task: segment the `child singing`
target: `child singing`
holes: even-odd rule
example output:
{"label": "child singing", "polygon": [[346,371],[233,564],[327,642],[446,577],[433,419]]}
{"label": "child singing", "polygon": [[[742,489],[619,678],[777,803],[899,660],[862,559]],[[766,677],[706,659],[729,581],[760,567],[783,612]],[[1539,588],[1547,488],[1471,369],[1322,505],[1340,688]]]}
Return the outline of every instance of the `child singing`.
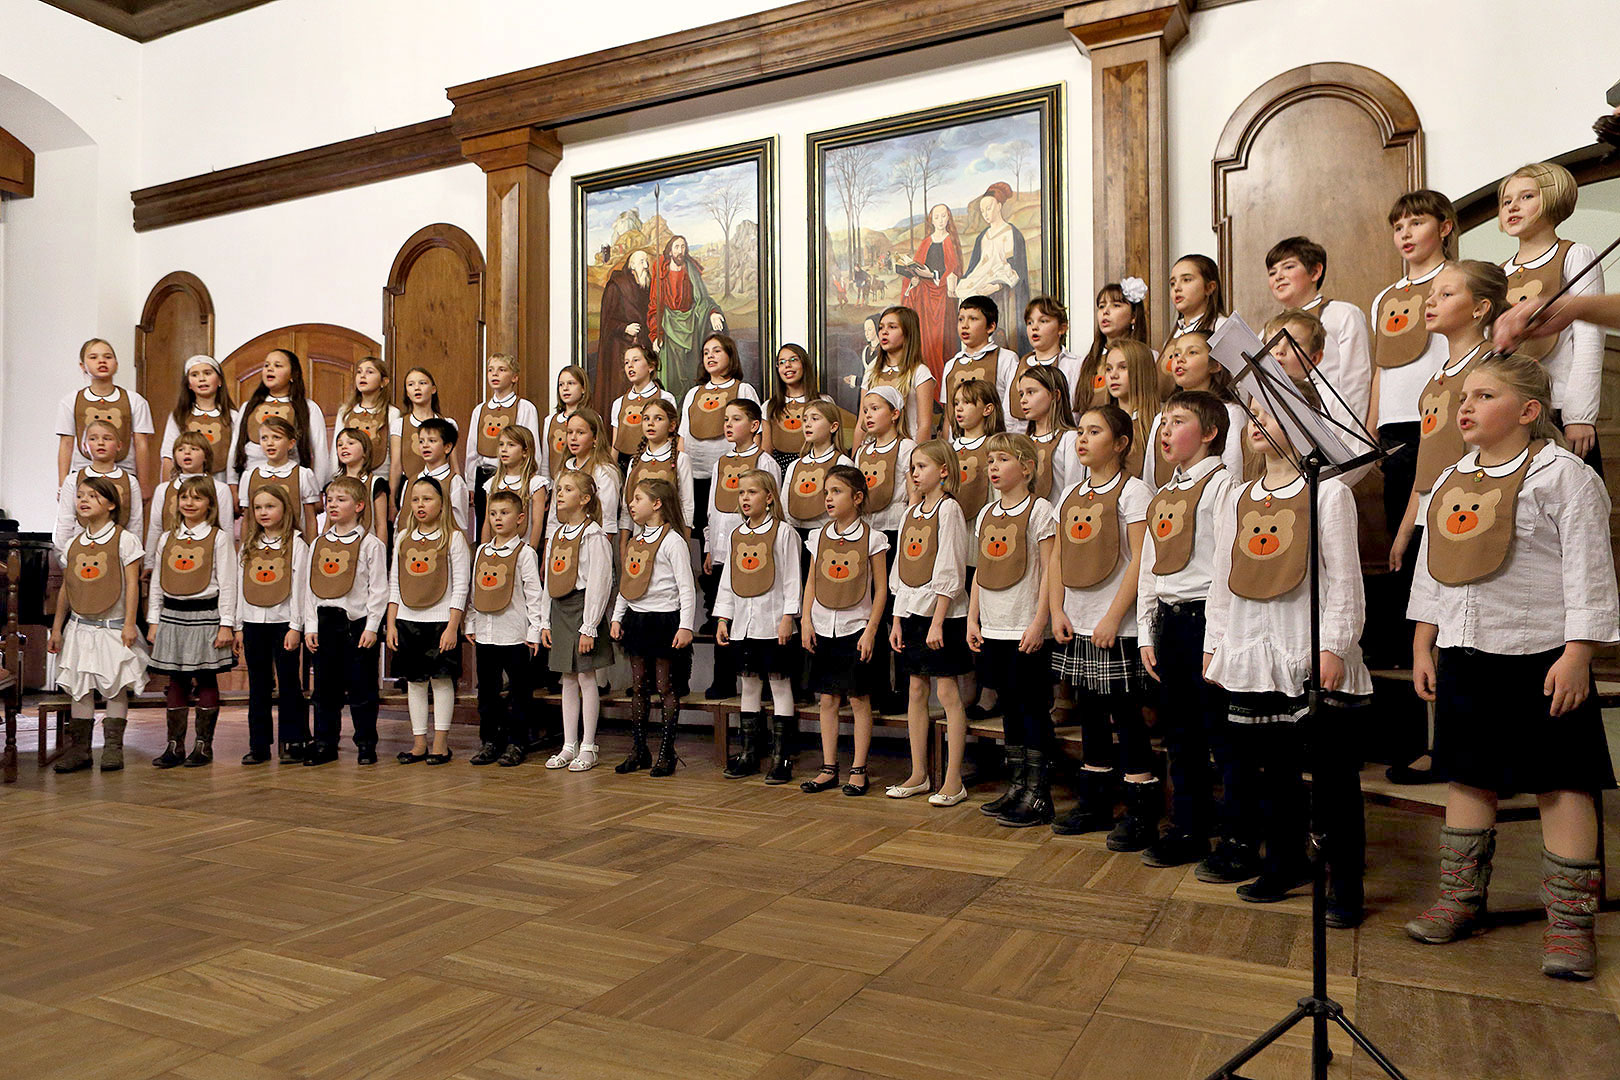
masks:
{"label": "child singing", "polygon": [[[470,763],[476,766],[497,763],[508,768],[522,764],[526,757],[532,694],[530,678],[531,661],[539,649],[542,588],[535,549],[525,542],[525,500],[512,491],[497,491],[490,495],[486,510],[489,539],[478,548],[472,571],[470,608],[466,620],[466,639],[474,644],[477,668],[481,747]],[[589,768],[582,756],[569,767]]]}
{"label": "child singing", "polygon": [[234,648],[247,667],[249,688],[248,722],[250,747],[241,764],[252,765],[269,761],[273,735],[270,705],[276,700],[281,764],[302,761],[309,736],[308,707],[301,681],[302,627],[309,621],[303,605],[306,593],[308,548],[294,527],[294,505],[284,486],[267,483],[250,496],[240,550]]}
{"label": "child singing", "polygon": [[[547,538],[545,565],[546,596],[541,615],[541,645],[548,650],[550,670],[561,674],[564,746],[545,763],[548,769],[568,768],[587,745],[595,752],[599,705],[597,671],[613,664],[612,644],[607,634],[600,632],[612,597],[613,547],[599,524],[603,510],[592,475],[577,470],[556,474],[552,513],[556,523]],[[644,735],[630,755],[615,771],[626,772],[650,765]]]}

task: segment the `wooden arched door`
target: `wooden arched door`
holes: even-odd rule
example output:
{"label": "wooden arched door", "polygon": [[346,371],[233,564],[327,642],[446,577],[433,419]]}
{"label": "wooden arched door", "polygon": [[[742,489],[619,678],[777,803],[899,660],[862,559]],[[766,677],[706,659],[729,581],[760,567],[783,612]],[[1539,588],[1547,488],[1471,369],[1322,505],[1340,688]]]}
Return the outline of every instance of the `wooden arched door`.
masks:
{"label": "wooden arched door", "polygon": [[[183,270],[165,275],[150,291],[135,331],[135,362],[137,391],[149,402],[159,437],[163,430],[165,417],[173,409],[184,375],[185,361],[196,354],[213,355],[215,322],[213,301],[206,285],[196,276]],[[155,476],[161,438],[152,440],[150,455]]]}
{"label": "wooden arched door", "polygon": [[[438,223],[419,229],[398,251],[383,291],[383,328],[387,360],[392,377],[392,399],[403,406],[405,373],[418,365],[433,373],[444,413],[463,427],[483,394],[485,260],[474,238],[452,224]],[[522,385],[532,385],[536,373],[525,372]]]}
{"label": "wooden arched door", "polygon": [[319,405],[326,419],[327,431],[323,437],[329,442],[333,435],[337,412],[353,392],[353,369],[363,357],[380,355],[380,343],[350,328],[329,324],[311,323],[287,326],[261,334],[234,350],[222,363],[226,382],[236,403],[244,402],[259,384],[264,358],[271,349],[288,349],[300,358],[307,395]]}

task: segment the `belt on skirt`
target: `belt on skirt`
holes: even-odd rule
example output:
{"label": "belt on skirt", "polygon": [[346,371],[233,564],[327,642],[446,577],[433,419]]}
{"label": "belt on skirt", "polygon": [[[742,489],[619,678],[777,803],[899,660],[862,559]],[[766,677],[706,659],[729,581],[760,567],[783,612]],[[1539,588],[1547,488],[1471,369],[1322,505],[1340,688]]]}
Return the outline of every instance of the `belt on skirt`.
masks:
{"label": "belt on skirt", "polygon": [[71,617],[71,621],[78,624],[94,628],[122,629],[126,623],[123,616],[107,619],[95,619],[85,618],[75,613]]}
{"label": "belt on skirt", "polygon": [[1158,610],[1177,616],[1190,615],[1203,615],[1206,608],[1206,600],[1202,599],[1173,602],[1158,600]]}

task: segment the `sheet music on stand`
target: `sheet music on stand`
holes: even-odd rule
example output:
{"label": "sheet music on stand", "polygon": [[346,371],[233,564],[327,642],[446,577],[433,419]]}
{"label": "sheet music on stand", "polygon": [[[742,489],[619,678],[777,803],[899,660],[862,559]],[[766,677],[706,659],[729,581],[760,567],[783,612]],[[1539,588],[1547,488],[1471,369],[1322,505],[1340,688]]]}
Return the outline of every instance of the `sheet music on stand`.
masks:
{"label": "sheet music on stand", "polygon": [[[1213,333],[1209,341],[1210,355],[1233,375],[1233,386],[1246,413],[1251,398],[1263,403],[1285,433],[1292,448],[1276,448],[1298,466],[1303,456],[1313,450],[1319,453],[1324,477],[1342,474],[1382,455],[1377,441],[1358,423],[1355,429],[1336,420],[1301,394],[1284,368],[1240,315],[1233,314]],[[1302,366],[1310,369],[1312,364],[1285,329],[1272,340],[1286,339],[1301,358]],[[1338,394],[1318,370],[1313,373],[1329,393]]]}

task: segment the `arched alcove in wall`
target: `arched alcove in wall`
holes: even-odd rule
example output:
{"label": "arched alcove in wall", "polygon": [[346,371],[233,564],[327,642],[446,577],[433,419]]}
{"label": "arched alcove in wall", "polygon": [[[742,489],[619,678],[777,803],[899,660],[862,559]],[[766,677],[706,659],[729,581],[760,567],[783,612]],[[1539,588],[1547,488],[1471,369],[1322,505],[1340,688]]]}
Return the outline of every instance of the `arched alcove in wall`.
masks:
{"label": "arched alcove in wall", "polygon": [[404,403],[404,372],[419,365],[434,372],[444,413],[455,418],[468,417],[483,395],[485,259],[475,239],[463,229],[449,223],[435,223],[418,230],[403,244],[395,258],[383,291],[384,356],[393,375],[391,391],[394,402]]}
{"label": "arched alcove in wall", "polygon": [[[185,271],[175,271],[164,276],[150,291],[135,329],[136,390],[148,400],[161,433],[161,417],[170,408],[183,379],[185,361],[194,354],[212,355],[214,342],[214,306],[209,290],[197,276]],[[157,463],[160,447],[155,439],[150,451],[153,462]]]}

